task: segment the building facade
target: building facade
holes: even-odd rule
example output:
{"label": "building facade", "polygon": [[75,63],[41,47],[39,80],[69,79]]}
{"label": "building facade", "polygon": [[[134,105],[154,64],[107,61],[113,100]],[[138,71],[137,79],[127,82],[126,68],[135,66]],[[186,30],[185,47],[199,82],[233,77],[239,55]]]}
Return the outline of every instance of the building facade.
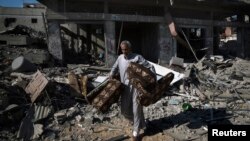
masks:
{"label": "building facade", "polygon": [[[68,44],[67,50],[75,50],[77,55],[86,52],[89,56],[82,58],[88,59],[99,54],[105,54],[105,64],[109,67],[113,64],[119,52],[119,42],[125,39],[130,40],[133,46],[133,51],[142,54],[146,59],[163,65],[168,63],[172,56],[182,57],[187,61],[194,61],[195,57],[190,50],[191,45],[198,58],[200,58],[206,55],[217,54],[223,34],[228,26],[235,33],[227,36],[237,36],[237,40],[234,40],[237,50],[236,55],[243,58],[250,55],[249,43],[248,39],[249,23],[246,18],[249,14],[250,7],[248,3],[240,1],[225,0],[221,1],[211,0],[200,1],[196,0],[136,0],[78,0],[52,0],[39,0],[39,2],[47,6],[46,17],[48,22],[49,36],[49,50],[57,59],[62,60],[67,56],[63,50],[65,50],[64,46]],[[172,29],[177,34],[173,36],[170,26],[171,22],[175,25]],[[65,36],[62,40],[61,35]]]}

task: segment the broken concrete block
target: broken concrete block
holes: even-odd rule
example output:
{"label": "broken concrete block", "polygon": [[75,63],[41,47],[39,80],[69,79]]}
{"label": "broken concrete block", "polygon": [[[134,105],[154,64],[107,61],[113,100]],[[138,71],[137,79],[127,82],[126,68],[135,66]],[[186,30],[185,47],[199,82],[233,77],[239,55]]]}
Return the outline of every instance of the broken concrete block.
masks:
{"label": "broken concrete block", "polygon": [[60,123],[64,122],[67,117],[66,112],[65,110],[61,111],[58,111],[58,112],[54,114],[54,120],[55,118],[56,123]]}
{"label": "broken concrete block", "polygon": [[32,71],[30,72],[36,71],[37,68],[35,68],[37,67],[25,58],[23,56],[19,56],[21,57],[16,58],[12,63],[11,67],[13,71],[22,72],[27,72]]}
{"label": "broken concrete block", "polygon": [[88,114],[84,116],[84,124],[87,126],[89,126],[93,124],[94,120],[94,118],[92,114]]}
{"label": "broken concrete block", "polygon": [[187,66],[184,73],[185,77],[186,78],[190,77],[194,66],[195,65],[191,64]]}
{"label": "broken concrete block", "polygon": [[[78,107],[76,105],[75,107],[71,107],[71,108],[58,111],[54,114],[54,118],[57,124],[59,123],[61,124],[68,120],[73,119],[73,117],[75,117],[78,113],[79,115],[79,111],[80,111]],[[69,122],[70,124],[70,121]]]}
{"label": "broken concrete block", "polygon": [[184,93],[185,91],[184,85],[182,83],[179,87],[179,91],[180,93]]}
{"label": "broken concrete block", "polygon": [[34,133],[31,139],[36,139],[40,137],[40,136],[43,132],[43,125],[41,124],[35,124],[34,127]]}
{"label": "broken concrete block", "polygon": [[169,66],[174,65],[175,65],[183,67],[184,59],[183,58],[173,57],[172,57],[169,64],[171,65]]}
{"label": "broken concrete block", "polygon": [[168,103],[170,105],[177,105],[182,102],[182,99],[174,98],[173,98],[169,100]]}
{"label": "broken concrete block", "polygon": [[212,55],[214,56],[210,56],[210,58],[211,60],[220,62],[224,61],[224,57],[219,55]]}
{"label": "broken concrete block", "polygon": [[174,74],[174,80],[169,84],[172,85],[178,81],[184,78],[185,74],[177,72],[167,68],[154,63],[149,61],[149,63],[153,65],[155,69],[157,75],[160,75],[160,77],[157,77],[157,80],[161,79],[161,78],[171,72]]}

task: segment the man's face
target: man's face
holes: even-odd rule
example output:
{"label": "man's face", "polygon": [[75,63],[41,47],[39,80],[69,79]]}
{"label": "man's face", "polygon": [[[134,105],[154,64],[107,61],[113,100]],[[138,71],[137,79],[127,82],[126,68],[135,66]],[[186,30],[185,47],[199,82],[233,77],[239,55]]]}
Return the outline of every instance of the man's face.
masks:
{"label": "man's face", "polygon": [[121,49],[123,54],[126,56],[130,53],[130,48],[125,44],[121,44]]}

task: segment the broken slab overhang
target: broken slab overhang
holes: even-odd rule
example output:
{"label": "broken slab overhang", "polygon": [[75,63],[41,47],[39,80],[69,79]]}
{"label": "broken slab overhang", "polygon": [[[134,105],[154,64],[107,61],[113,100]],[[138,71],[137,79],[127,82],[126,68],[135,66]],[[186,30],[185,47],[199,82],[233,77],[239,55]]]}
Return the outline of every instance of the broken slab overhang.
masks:
{"label": "broken slab overhang", "polygon": [[174,74],[174,78],[170,85],[172,85],[176,82],[184,78],[185,74],[174,71],[165,67],[159,65],[152,62],[149,63],[152,64],[155,68],[157,76],[157,80],[158,80],[164,76],[171,72]]}
{"label": "broken slab overhang", "polygon": [[0,31],[0,34],[5,35],[25,35],[31,38],[36,39],[40,39],[45,40],[46,36],[47,35],[43,32],[39,31],[37,31],[31,28],[24,25],[17,25],[17,26],[13,28],[14,27],[8,28],[8,29],[4,31]]}

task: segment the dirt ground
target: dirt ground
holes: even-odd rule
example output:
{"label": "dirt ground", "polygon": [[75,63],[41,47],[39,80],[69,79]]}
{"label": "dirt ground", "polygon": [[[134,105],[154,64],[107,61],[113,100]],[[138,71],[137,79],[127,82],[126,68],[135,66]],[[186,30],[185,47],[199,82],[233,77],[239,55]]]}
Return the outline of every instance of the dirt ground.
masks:
{"label": "dirt ground", "polygon": [[[73,136],[77,136],[78,140],[80,135],[82,139],[82,140],[109,141],[114,141],[119,140],[130,141],[133,139],[131,138],[132,132],[132,126],[128,121],[123,118],[118,118],[116,117],[110,121],[105,122],[96,124],[97,125],[91,125],[91,127],[81,127],[81,123],[77,124],[74,126],[70,126],[69,128],[65,128],[61,133],[60,131],[60,136],[75,135]],[[177,140],[167,134],[165,134],[162,132],[152,131],[150,130],[148,134],[142,135],[143,131],[141,131],[142,139],[142,141],[177,141]],[[73,137],[69,137],[68,139],[72,138]],[[63,139],[67,140],[66,138]]]}

